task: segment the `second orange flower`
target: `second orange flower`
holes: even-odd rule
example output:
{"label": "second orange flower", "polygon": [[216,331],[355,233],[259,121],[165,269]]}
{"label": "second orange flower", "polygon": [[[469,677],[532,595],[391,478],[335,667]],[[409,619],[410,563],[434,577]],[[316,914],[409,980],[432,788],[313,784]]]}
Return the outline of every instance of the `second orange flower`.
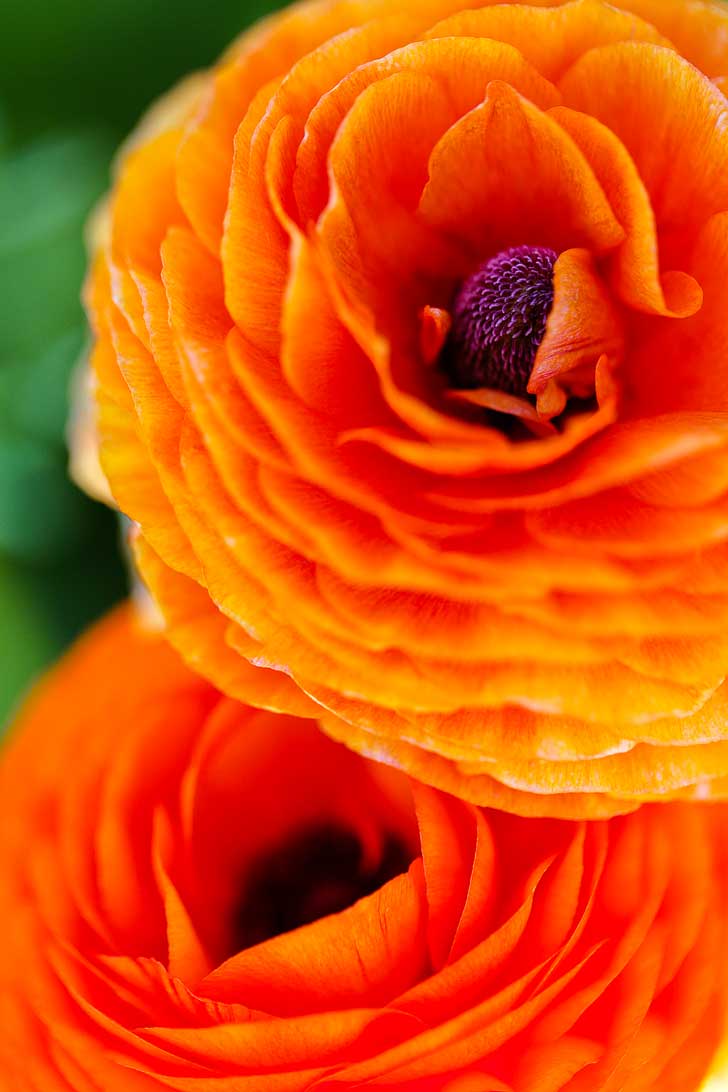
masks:
{"label": "second orange flower", "polygon": [[530,820],[474,807],[352,753],[324,736],[313,722],[261,712],[225,698],[185,668],[159,635],[146,632],[130,610],[122,608],[89,632],[32,694],[0,759],[0,918],[4,927],[0,968],[0,1090],[12,1092],[405,1092],[697,1092],[720,1045],[728,1013],[725,806],[674,803],[595,823]]}

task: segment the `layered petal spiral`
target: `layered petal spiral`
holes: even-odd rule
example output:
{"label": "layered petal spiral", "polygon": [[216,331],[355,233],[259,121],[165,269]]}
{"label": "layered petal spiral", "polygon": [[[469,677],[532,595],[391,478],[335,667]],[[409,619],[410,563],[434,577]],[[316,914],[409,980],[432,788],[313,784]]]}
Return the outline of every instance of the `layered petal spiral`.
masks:
{"label": "layered petal spiral", "polygon": [[673,802],[602,821],[527,819],[471,805],[355,754],[320,732],[312,721],[256,710],[224,697],[187,670],[159,636],[146,631],[125,607],[88,634],[31,696],[0,759],[0,914],[4,929],[0,965],[0,1088],[9,1092],[294,1092],[373,1088],[420,1092],[694,1092],[720,1043],[726,1017],[726,805]]}
{"label": "layered petal spiral", "polygon": [[117,504],[136,523],[138,565],[164,615],[168,636],[190,664],[230,695],[268,709],[319,720],[336,739],[479,804],[559,817],[608,816],[660,797],[720,797],[728,791],[728,156],[728,8],[699,0],[578,0],[521,4],[446,0],[323,0],[294,7],[241,38],[211,72],[187,84],[156,111],[123,156],[88,284],[102,462]]}

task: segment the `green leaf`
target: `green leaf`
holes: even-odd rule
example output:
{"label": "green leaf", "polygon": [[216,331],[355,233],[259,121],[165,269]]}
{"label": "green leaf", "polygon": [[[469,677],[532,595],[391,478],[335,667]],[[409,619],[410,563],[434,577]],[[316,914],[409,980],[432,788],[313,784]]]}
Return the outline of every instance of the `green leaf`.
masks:
{"label": "green leaf", "polygon": [[60,449],[64,442],[69,403],[69,387],[71,371],[81,358],[86,336],[85,328],[80,325],[52,341],[48,347],[35,358],[5,362],[0,367],[0,419],[8,421],[15,432]]}
{"label": "green leaf", "polygon": [[0,37],[0,76],[6,101],[10,106],[14,133],[21,139],[71,117],[85,123],[101,120],[113,126],[120,135],[129,130],[149,103],[184,74],[211,63],[237,34],[261,15],[283,5],[275,0],[219,0],[207,5],[194,0],[54,0],[3,0],[2,33]]}
{"label": "green leaf", "polygon": [[19,567],[0,559],[0,662],[2,666],[0,673],[0,730],[12,712],[19,698],[34,676],[40,672],[55,654],[57,643],[49,627],[41,598],[37,595],[32,578]]}
{"label": "green leaf", "polygon": [[0,729],[30,684],[92,620],[96,619],[109,605],[122,599],[127,593],[126,573],[120,562],[118,546],[119,530],[117,516],[100,505],[86,502],[87,516],[84,539],[75,553],[55,559],[45,566],[0,558]]}
{"label": "green leaf", "polygon": [[89,503],[68,479],[64,460],[57,451],[3,428],[0,437],[0,553],[16,558],[39,561],[69,554],[78,544],[83,530],[85,506]]}
{"label": "green leaf", "polygon": [[15,252],[31,247],[44,250],[49,240],[81,225],[91,205],[107,185],[107,165],[113,149],[109,137],[93,131],[86,132],[63,131],[43,137],[9,156],[0,165],[0,207],[4,210],[0,224],[0,256],[5,260]]}
{"label": "green leaf", "polygon": [[0,311],[0,366],[47,352],[52,342],[82,322],[80,290],[86,264],[83,229],[86,217],[105,186],[110,145],[93,134],[61,134],[41,139],[31,146],[0,161],[0,208],[4,209],[0,227],[0,297],[4,303]]}

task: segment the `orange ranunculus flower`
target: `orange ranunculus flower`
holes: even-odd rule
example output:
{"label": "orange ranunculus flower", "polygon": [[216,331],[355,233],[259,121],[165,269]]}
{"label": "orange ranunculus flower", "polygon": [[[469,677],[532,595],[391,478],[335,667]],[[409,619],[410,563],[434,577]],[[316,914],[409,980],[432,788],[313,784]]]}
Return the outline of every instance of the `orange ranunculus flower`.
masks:
{"label": "orange ranunculus flower", "polygon": [[646,806],[627,816],[595,821],[538,820],[477,808],[359,756],[326,737],[312,721],[251,709],[222,696],[184,667],[160,636],[145,632],[125,608],[86,637],[31,698],[0,761],[0,922],[0,1088],[9,1092],[132,1092],[165,1088],[186,1092],[320,1092],[367,1087],[413,1092],[689,1092],[697,1088],[719,1045],[728,1002],[725,805],[677,802]]}
{"label": "orange ranunculus flower", "polygon": [[381,0],[343,0],[300,5],[241,39],[195,92],[169,102],[124,158],[87,292],[93,322],[103,464],[116,500],[140,527],[138,563],[166,618],[169,636],[190,662],[228,693],[266,707],[321,719],[339,739],[477,803],[560,816],[613,814],[657,796],[725,794],[728,785],[728,149],[728,5],[691,0],[583,0],[496,5],[470,0]]}

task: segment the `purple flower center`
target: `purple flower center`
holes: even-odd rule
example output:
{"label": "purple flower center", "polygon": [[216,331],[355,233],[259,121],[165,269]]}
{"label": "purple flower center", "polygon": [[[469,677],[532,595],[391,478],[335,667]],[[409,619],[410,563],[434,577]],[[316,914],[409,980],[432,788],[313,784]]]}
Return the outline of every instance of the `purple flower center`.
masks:
{"label": "purple flower center", "polygon": [[441,365],[449,377],[452,388],[460,389],[494,388],[514,395],[525,396],[537,351],[545,332],[547,319],[553,305],[554,295],[553,270],[558,255],[551,249],[533,246],[521,246],[503,251],[485,263],[460,286],[451,309],[452,325],[440,359]]}

